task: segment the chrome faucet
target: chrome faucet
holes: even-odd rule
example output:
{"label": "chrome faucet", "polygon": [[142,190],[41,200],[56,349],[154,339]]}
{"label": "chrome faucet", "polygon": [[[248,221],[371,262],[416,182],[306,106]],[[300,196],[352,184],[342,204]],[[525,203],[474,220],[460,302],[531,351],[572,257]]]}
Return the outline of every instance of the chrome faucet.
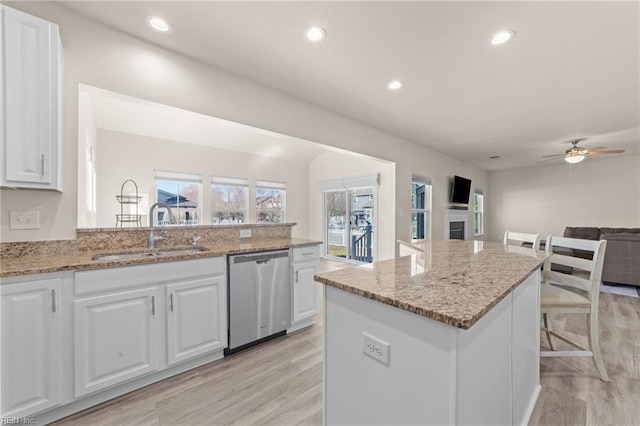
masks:
{"label": "chrome faucet", "polygon": [[153,214],[156,207],[162,207],[166,208],[169,216],[170,223],[177,223],[177,222],[170,208],[166,203],[158,202],[151,206],[149,210],[150,224],[150,229],[148,241],[148,249],[155,249],[155,243],[165,238],[161,236],[154,236],[154,216]]}

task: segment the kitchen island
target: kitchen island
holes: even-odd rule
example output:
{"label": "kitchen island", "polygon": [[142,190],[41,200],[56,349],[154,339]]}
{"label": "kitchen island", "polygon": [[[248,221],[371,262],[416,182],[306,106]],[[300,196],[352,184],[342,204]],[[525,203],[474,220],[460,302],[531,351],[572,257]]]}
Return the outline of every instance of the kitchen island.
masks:
{"label": "kitchen island", "polygon": [[546,257],[546,253],[485,242],[451,240],[414,243],[399,243],[401,256],[395,259],[330,272],[314,277],[324,285],[325,303],[324,424],[527,424],[539,392],[539,296],[540,268]]}

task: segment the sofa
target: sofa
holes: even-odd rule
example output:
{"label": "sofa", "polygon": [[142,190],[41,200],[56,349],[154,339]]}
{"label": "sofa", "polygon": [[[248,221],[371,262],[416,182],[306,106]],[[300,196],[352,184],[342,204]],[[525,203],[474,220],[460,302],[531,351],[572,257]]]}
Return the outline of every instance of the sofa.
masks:
{"label": "sofa", "polygon": [[[602,276],[602,280],[608,284],[618,284],[631,285],[640,287],[640,228],[576,227],[566,227],[564,233],[564,237],[595,240],[605,239],[607,243]],[[575,250],[573,256],[587,258],[591,258],[591,253]]]}

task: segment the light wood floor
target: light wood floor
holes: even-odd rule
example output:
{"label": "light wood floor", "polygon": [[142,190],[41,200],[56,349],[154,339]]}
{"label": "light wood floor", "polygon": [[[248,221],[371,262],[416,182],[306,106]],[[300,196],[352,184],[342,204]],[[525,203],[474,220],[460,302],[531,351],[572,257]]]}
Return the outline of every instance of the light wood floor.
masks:
{"label": "light wood floor", "polygon": [[[55,425],[229,425],[233,424],[318,425],[322,423],[322,318],[318,323],[311,327],[133,392],[60,421]],[[602,293],[600,317],[601,343],[611,383],[601,382],[591,359],[569,358],[543,359],[541,365],[541,380],[543,388],[530,425],[640,425],[640,299]],[[575,339],[579,341],[586,331],[586,322],[581,315],[552,317],[552,328],[570,335],[576,334]],[[322,261],[320,269],[324,271],[340,267],[341,263]]]}

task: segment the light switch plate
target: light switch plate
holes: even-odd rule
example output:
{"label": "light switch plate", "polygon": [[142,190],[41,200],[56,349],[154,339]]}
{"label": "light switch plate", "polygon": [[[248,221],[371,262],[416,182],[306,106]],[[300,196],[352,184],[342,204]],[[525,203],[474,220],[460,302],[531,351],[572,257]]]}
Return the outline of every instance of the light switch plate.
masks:
{"label": "light switch plate", "polygon": [[251,229],[242,229],[244,230],[240,230],[240,238],[250,238],[251,236]]}
{"label": "light switch plate", "polygon": [[9,211],[10,219],[10,224],[9,228],[14,230],[27,229],[39,229],[39,213],[38,209],[33,211]]}
{"label": "light switch plate", "polygon": [[389,365],[390,351],[390,344],[379,339],[367,333],[363,332],[362,335],[362,340],[363,352],[367,355],[388,366]]}

